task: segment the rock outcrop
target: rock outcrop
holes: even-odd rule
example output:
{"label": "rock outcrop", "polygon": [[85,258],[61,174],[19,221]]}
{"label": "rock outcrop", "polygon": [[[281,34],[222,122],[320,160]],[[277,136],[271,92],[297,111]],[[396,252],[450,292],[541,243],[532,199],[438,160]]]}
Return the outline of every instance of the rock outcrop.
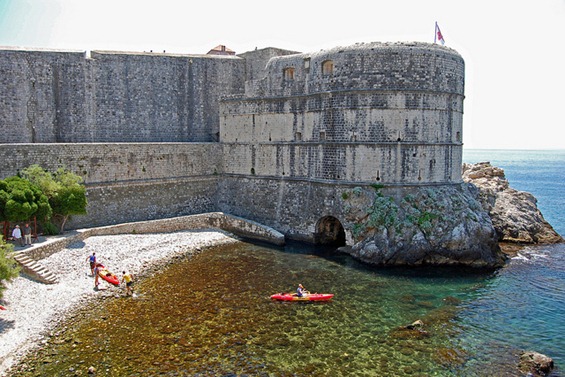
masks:
{"label": "rock outcrop", "polygon": [[468,184],[434,187],[415,187],[409,191],[383,187],[365,188],[357,187],[343,195],[347,223],[343,225],[352,231],[354,245],[341,249],[354,257],[372,265],[466,265],[476,267],[498,267],[504,264],[505,256],[500,250],[496,233],[488,214],[477,200],[479,192],[476,187]]}
{"label": "rock outcrop", "polygon": [[463,164],[463,185],[429,187],[415,187],[411,190],[390,188],[376,185],[372,188],[357,187],[343,194],[346,215],[344,227],[350,230],[353,246],[341,248],[341,250],[364,262],[375,265],[466,265],[476,267],[498,267],[503,265],[506,258],[500,249],[499,242],[530,243],[549,243],[564,242],[562,238],[543,217],[537,206],[537,199],[529,193],[518,191],[510,187],[503,170],[486,163]]}
{"label": "rock outcrop", "polygon": [[554,363],[552,358],[536,352],[529,351],[521,354],[520,357],[519,368],[521,372],[529,376],[536,377],[541,377],[546,376],[550,374],[554,367]]}
{"label": "rock outcrop", "polygon": [[551,243],[564,242],[562,238],[543,217],[537,206],[537,199],[529,193],[516,190],[510,187],[503,169],[492,166],[488,161],[475,164],[463,164],[463,181],[474,185],[480,190],[479,199],[482,206],[488,213],[498,236],[498,241],[522,243]]}

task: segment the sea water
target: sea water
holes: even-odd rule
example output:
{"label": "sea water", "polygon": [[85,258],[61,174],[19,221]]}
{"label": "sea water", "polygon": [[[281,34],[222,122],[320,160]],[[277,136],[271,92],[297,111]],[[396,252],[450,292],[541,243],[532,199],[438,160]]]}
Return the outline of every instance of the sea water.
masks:
{"label": "sea water", "polygon": [[[13,375],[82,375],[91,364],[97,369],[97,376],[461,376],[521,376],[516,367],[518,356],[523,350],[533,350],[551,356],[558,367],[552,376],[560,376],[565,364],[565,249],[564,244],[526,247],[503,268],[491,272],[462,268],[372,268],[330,250],[292,243],[282,248],[243,243],[237,245],[223,246],[177,262],[150,279],[139,282],[136,287],[137,298],[123,297],[109,300],[96,309],[89,308],[62,328],[39,353],[25,361],[28,368]],[[563,229],[563,174],[557,167],[565,166],[563,152],[489,151],[465,151],[465,162],[488,161],[504,169],[512,187],[533,192],[543,213],[556,229]],[[299,282],[311,291],[335,293],[334,299],[326,303],[286,303],[269,300],[270,293],[293,291]],[[419,319],[425,324],[418,330],[407,330],[405,326]]]}

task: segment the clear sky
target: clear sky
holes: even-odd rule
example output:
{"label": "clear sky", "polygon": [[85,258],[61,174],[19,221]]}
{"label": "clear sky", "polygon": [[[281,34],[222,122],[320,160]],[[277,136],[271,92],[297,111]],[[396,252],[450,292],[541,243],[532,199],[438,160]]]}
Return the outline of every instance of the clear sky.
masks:
{"label": "clear sky", "polygon": [[405,0],[327,1],[204,0],[194,2],[183,0],[0,0],[0,46],[77,50],[164,51],[174,53],[204,54],[220,43],[240,53],[257,48],[276,47],[303,52],[310,52],[359,42],[434,41],[434,27],[437,20],[448,47],[457,50],[466,61],[466,91],[463,140],[467,148],[531,149],[565,149],[565,0]]}

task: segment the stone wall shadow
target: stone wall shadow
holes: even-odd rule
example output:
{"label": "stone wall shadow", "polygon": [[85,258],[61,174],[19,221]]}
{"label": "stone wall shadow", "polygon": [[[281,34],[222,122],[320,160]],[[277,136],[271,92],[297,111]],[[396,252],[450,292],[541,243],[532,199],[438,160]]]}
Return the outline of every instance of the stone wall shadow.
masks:
{"label": "stone wall shadow", "polygon": [[74,242],[68,245],[67,248],[72,249],[80,249],[85,247],[86,243],[82,240],[79,241],[75,242]]}
{"label": "stone wall shadow", "polygon": [[11,329],[15,328],[15,320],[7,320],[3,318],[0,318],[0,333],[2,333],[6,332]]}

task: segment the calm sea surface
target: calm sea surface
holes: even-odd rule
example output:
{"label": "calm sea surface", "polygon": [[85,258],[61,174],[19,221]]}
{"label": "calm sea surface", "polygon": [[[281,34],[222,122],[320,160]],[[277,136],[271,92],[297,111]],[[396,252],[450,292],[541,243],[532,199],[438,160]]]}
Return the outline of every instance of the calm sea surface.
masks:
{"label": "calm sea surface", "polygon": [[[149,280],[139,282],[136,287],[137,297],[109,299],[97,308],[86,310],[32,359],[26,360],[29,370],[13,375],[48,376],[85,375],[89,365],[96,367],[98,376],[494,376],[520,376],[515,367],[520,350],[534,350],[552,357],[559,368],[552,376],[563,376],[565,359],[565,244],[525,248],[503,268],[496,271],[480,271],[460,269],[374,269],[327,250],[294,244],[279,248],[247,244],[214,249],[176,263]],[[561,234],[565,233],[564,209],[565,152],[489,151],[465,151],[464,162],[488,161],[504,169],[512,187],[533,193],[545,217]],[[299,282],[311,291],[336,293],[333,302],[312,304],[271,302],[269,294],[294,290]],[[423,331],[409,331],[402,327],[418,319],[424,322]]]}

